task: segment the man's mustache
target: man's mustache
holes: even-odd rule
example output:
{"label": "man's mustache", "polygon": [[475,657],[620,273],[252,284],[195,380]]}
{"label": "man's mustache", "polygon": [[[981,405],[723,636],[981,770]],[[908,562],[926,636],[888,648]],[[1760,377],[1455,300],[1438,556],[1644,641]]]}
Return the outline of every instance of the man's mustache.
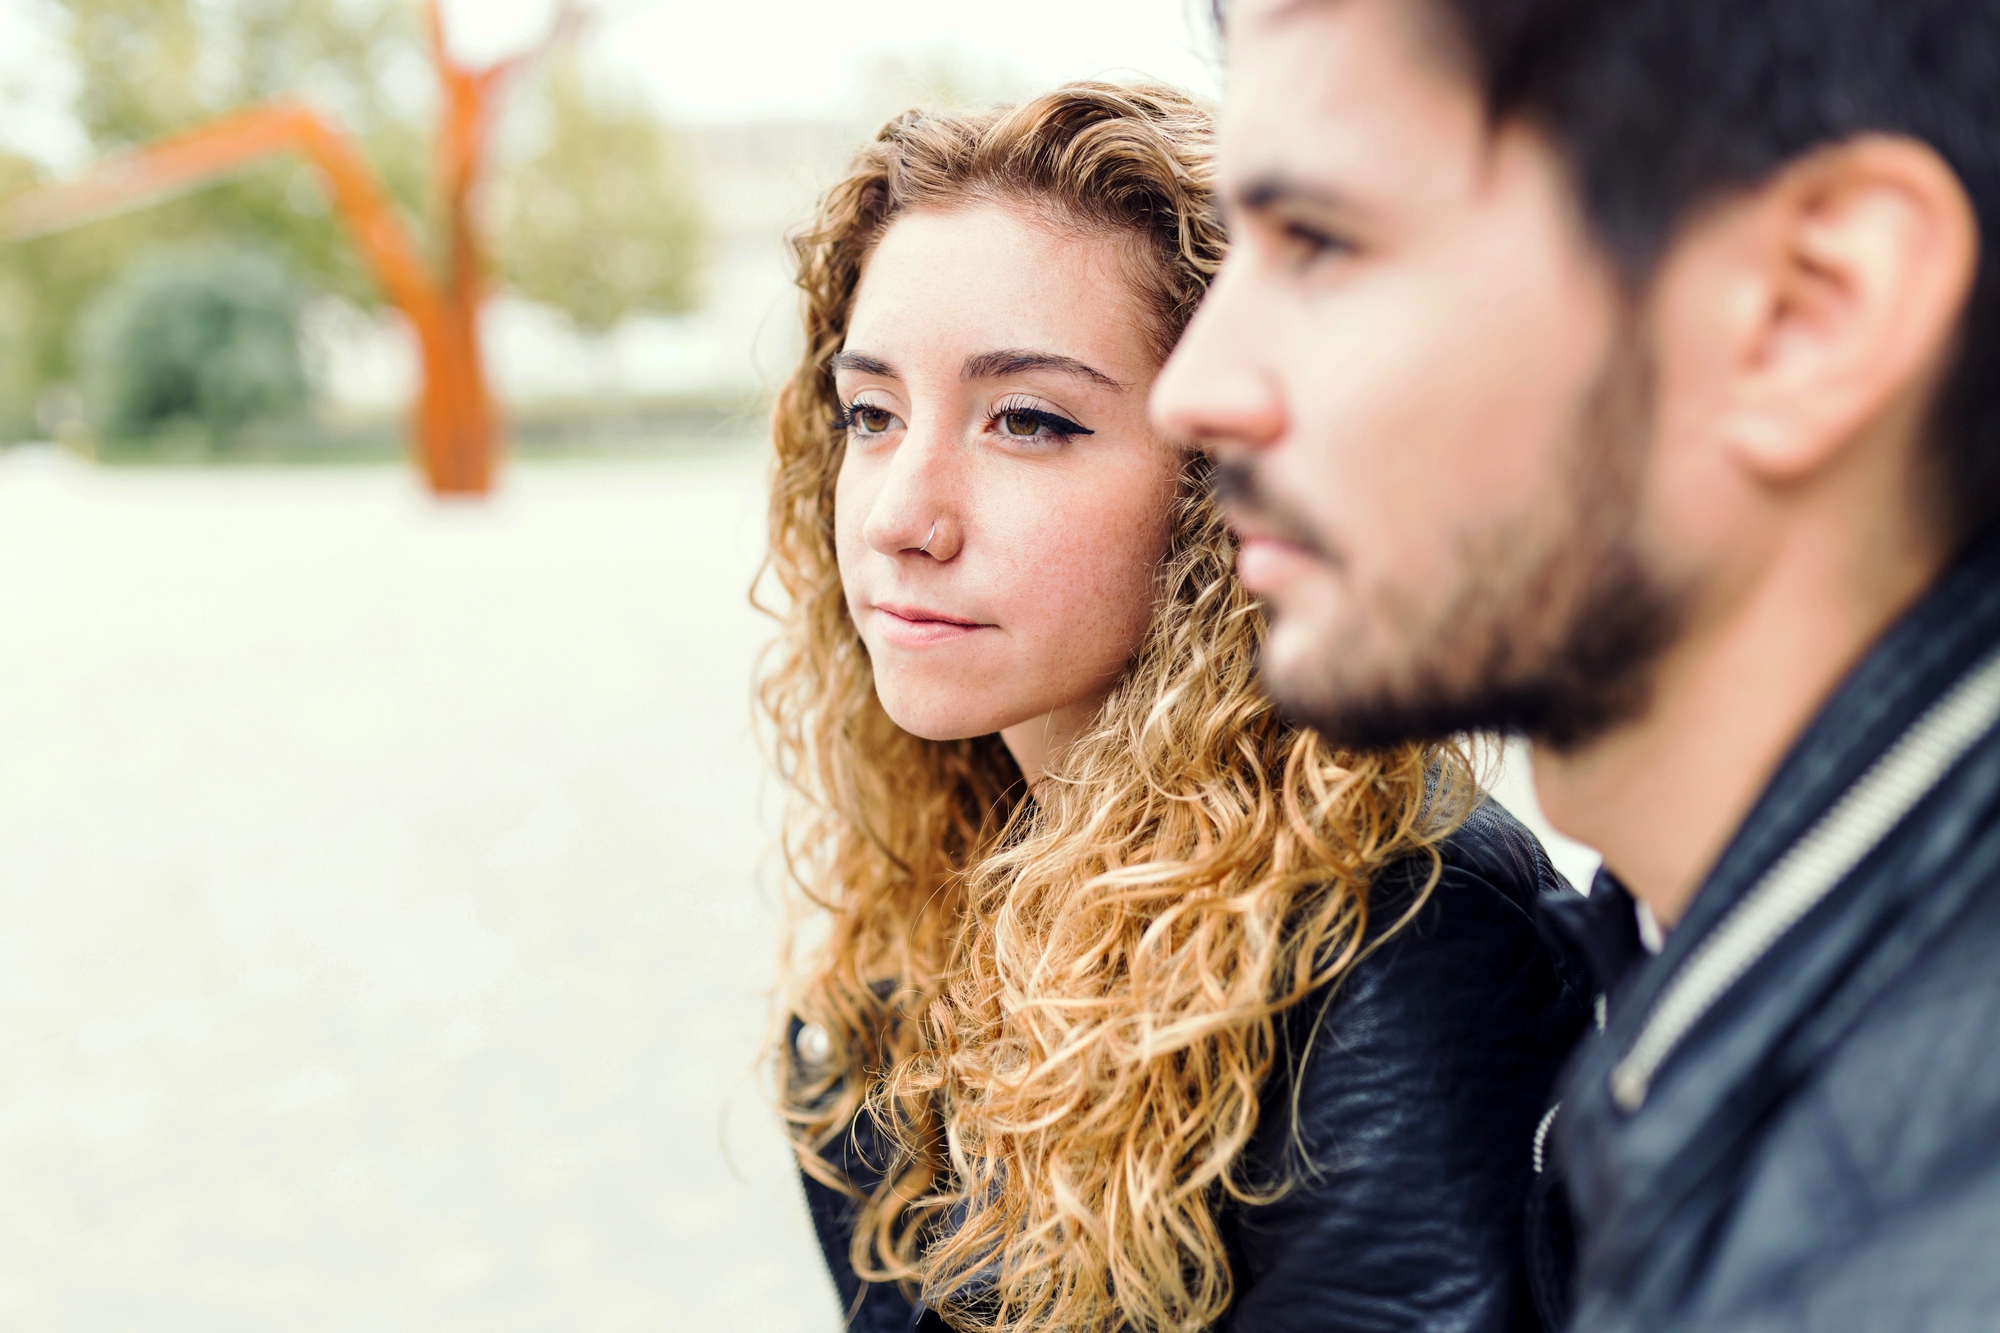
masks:
{"label": "man's mustache", "polygon": [[1217,462],[1212,472],[1211,491],[1234,526],[1242,522],[1253,522],[1260,532],[1330,559],[1332,554],[1307,517],[1280,498],[1272,496],[1253,466],[1239,461]]}

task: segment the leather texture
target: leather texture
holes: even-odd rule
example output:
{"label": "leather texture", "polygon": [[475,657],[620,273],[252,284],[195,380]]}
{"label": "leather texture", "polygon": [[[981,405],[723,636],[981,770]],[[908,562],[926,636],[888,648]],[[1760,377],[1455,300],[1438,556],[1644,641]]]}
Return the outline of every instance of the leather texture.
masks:
{"label": "leather texture", "polygon": [[1761,875],[1958,679],[2000,647],[2000,542],[1989,543],[1962,562],[1874,646],[1796,743],[1658,957],[1617,965],[1617,943],[1596,950],[1612,961],[1607,1030],[1583,1048],[1566,1077],[1554,1148],[1583,1240],[1572,1327],[1597,1333],[1673,1330],[1943,1333],[2000,1328],[2000,1063],[1992,1052],[2000,1021],[2000,735],[1987,735],[1866,860],[1748,971],[1670,1056],[1636,1114],[1617,1109],[1607,1082],[1665,987]]}
{"label": "leather texture", "polygon": [[[1588,984],[1541,935],[1542,899],[1574,896],[1533,837],[1500,808],[1488,802],[1443,849],[1443,876],[1417,917],[1329,988],[1291,1010],[1283,1025],[1289,1059],[1263,1093],[1260,1127],[1245,1157],[1249,1181],[1290,1183],[1280,1198],[1256,1206],[1226,1204],[1222,1221],[1232,1255],[1237,1297],[1220,1327],[1233,1333],[1424,1330],[1428,1333],[1513,1333],[1538,1327],[1528,1288],[1522,1227],[1531,1180],[1534,1135],[1561,1066],[1589,1018]],[[897,1292],[857,1283],[846,1262],[852,1203],[808,1178],[807,1199],[836,1285],[859,1333],[943,1329],[937,1314],[912,1305]],[[1398,920],[1430,869],[1425,858],[1387,873],[1371,892],[1371,930]],[[850,1137],[851,1175],[867,1182],[871,1139],[860,1125]]]}

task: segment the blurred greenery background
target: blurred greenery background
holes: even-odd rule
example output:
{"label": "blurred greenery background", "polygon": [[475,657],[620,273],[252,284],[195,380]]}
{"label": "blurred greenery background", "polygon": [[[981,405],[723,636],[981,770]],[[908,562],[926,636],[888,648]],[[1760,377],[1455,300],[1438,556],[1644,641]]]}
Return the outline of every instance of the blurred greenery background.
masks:
{"label": "blurred greenery background", "polygon": [[[770,626],[744,598],[765,551],[761,401],[794,360],[799,336],[784,237],[882,118],[916,103],[992,101],[1072,77],[1155,77],[1206,89],[1207,0],[588,0],[591,21],[505,97],[482,201],[495,279],[481,330],[516,461],[484,503],[435,503],[399,459],[416,373],[414,341],[356,260],[313,171],[282,160],[148,209],[0,250],[0,1162],[0,1328],[52,1333],[527,1333],[680,1329],[834,1333],[844,1315],[818,1258],[789,1151],[759,1086],[778,928],[773,792],[747,721],[747,685]],[[262,98],[294,94],[352,132],[422,237],[437,86],[410,0],[0,0],[0,193],[83,176],[107,155]],[[476,66],[531,48],[548,30],[555,0],[443,0],[454,53]]]}
{"label": "blurred greenery background", "polygon": [[[105,457],[340,456],[395,452],[393,412],[345,420],[321,401],[306,325],[315,311],[379,316],[380,293],[342,234],[315,167],[282,159],[150,208],[0,248],[0,442],[53,437]],[[67,0],[58,32],[77,76],[73,113],[95,157],[116,153],[239,107],[299,94],[349,128],[421,236],[435,89],[411,5],[392,0]],[[581,336],[602,335],[633,316],[686,314],[699,302],[704,229],[685,151],[670,129],[635,98],[592,83],[572,50],[560,49],[510,91],[482,205],[496,279],[504,290],[563,318]],[[29,157],[0,149],[0,196],[43,182],[51,173]]]}
{"label": "blurred greenery background", "polygon": [[[483,504],[434,504],[399,460],[416,370],[414,342],[355,257],[314,170],[284,159],[155,206],[0,250],[0,1174],[0,1329],[53,1333],[524,1333],[712,1329],[834,1333],[845,1316],[820,1262],[790,1153],[758,1083],[775,981],[777,799],[747,720],[747,684],[771,626],[745,599],[766,548],[762,400],[795,360],[799,335],[784,237],[882,119],[913,105],[993,103],[1072,77],[1159,78],[1213,93],[1208,0],[593,0],[593,21],[506,96],[482,200],[494,280],[481,331],[518,463]],[[409,0],[0,0],[0,194],[83,175],[106,156],[243,105],[294,94],[351,131],[422,238],[437,84]],[[553,0],[444,0],[456,53],[477,65],[529,48],[548,30]],[[1533,809],[1516,763],[1514,808]]]}

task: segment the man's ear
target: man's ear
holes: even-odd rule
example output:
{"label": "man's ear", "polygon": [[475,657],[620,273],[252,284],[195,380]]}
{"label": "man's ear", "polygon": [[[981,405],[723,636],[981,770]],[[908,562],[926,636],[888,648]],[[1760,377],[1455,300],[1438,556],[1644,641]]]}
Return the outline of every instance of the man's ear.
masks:
{"label": "man's ear", "polygon": [[1701,360],[1725,381],[1712,386],[1712,423],[1736,464],[1771,485],[1803,479],[1839,456],[1850,442],[1903,417],[1914,429],[1946,369],[1976,276],[1980,247],[1976,213],[1960,180],[1934,149],[1916,139],[1867,134],[1810,155],[1744,196],[1717,208],[1687,239],[1700,256],[1690,256],[1707,279],[1707,334],[1721,339]]}

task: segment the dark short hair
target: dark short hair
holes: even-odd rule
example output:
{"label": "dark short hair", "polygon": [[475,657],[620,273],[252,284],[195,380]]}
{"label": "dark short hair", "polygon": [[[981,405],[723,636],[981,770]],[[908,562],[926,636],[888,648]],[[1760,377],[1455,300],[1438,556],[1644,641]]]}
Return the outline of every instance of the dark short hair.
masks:
{"label": "dark short hair", "polygon": [[1956,544],[1966,544],[2000,524],[2000,0],[1423,0],[1457,38],[1497,121],[1527,119],[1548,135],[1572,173],[1586,215],[1603,249],[1635,283],[1643,282],[1691,212],[1729,192],[1751,186],[1812,151],[1870,131],[1911,136],[1931,145],[1959,176],[1977,213],[1981,244],[1980,270],[1962,324],[1957,359],[1933,406],[1930,429],[1937,514]]}

